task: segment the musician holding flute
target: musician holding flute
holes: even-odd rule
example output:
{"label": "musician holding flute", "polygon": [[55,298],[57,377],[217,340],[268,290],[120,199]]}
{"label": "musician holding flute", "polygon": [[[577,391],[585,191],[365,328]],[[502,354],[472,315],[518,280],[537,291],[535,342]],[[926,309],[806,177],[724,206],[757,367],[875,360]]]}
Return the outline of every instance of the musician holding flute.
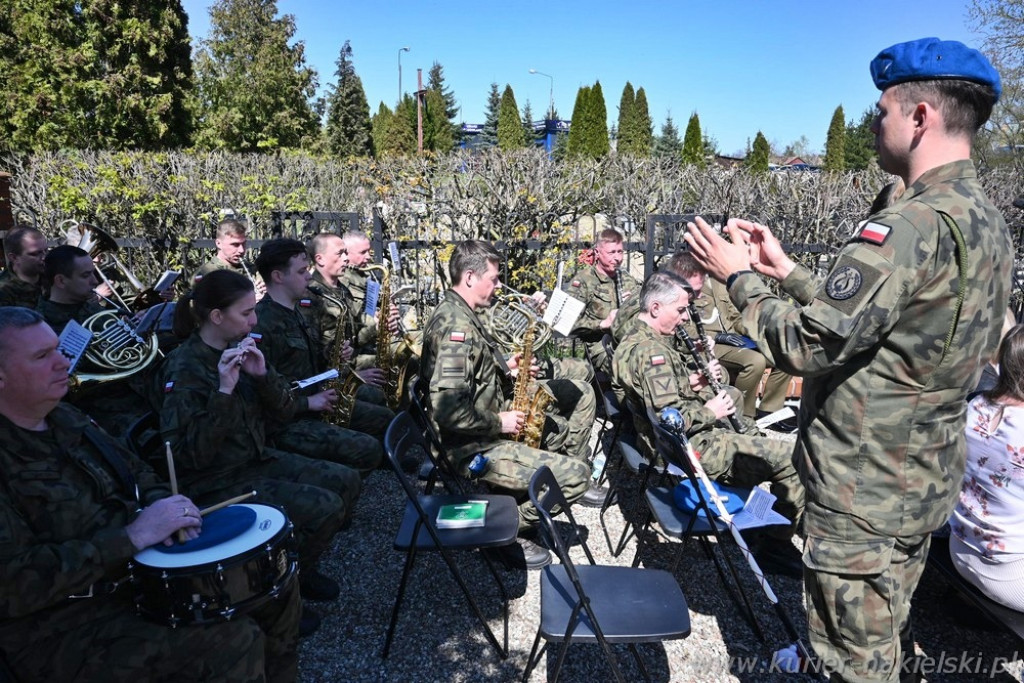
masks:
{"label": "musician holding flute", "polygon": [[588,355],[596,370],[611,376],[612,370],[602,344],[604,334],[610,334],[620,308],[629,303],[640,291],[640,283],[622,268],[624,256],[623,235],[613,228],[602,230],[593,249],[594,257],[593,264],[579,270],[570,280],[567,292],[586,304],[571,333],[586,343]]}
{"label": "musician holding flute", "polygon": [[800,555],[790,540],[804,509],[804,489],[791,462],[792,444],[760,436],[737,433],[723,421],[736,413],[735,401],[725,390],[710,392],[708,378],[690,370],[675,346],[673,333],[687,318],[691,291],[688,284],[670,273],[658,271],[648,279],[640,292],[640,313],[635,328],[615,350],[613,384],[617,395],[631,406],[639,444],[646,455],[654,460],[656,451],[647,412],[648,407],[658,413],[665,407],[677,408],[685,420],[687,436],[700,454],[701,463],[709,476],[726,484],[749,487],[768,481],[777,500],[776,510],[792,522],[790,526],[766,526],[750,545],[764,571],[798,577],[802,575]]}
{"label": "musician holding flute", "polygon": [[57,337],[37,312],[19,307],[0,307],[0,654],[17,681],[135,681],[158,680],[205,681],[293,681],[297,674],[298,597],[294,589],[256,611],[225,622],[174,629],[136,617],[132,590],[127,581],[128,562],[136,552],[158,543],[170,544],[175,533],[184,529],[187,538],[195,538],[203,526],[198,508],[190,498],[172,493],[153,471],[73,407],[61,401],[68,389],[68,361],[57,349]]}

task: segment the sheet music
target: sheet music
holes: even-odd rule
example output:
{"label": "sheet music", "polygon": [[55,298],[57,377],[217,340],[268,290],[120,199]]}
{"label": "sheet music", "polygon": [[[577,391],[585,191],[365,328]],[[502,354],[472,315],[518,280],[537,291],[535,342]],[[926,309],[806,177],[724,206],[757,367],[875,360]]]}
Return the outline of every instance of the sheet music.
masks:
{"label": "sheet music", "polygon": [[333,368],[324,372],[309,378],[301,380],[297,380],[293,382],[293,386],[298,389],[303,389],[319,382],[334,379],[339,376],[338,370]]}
{"label": "sheet music", "polygon": [[68,370],[69,376],[73,373],[80,359],[91,341],[93,334],[76,321],[72,320],[67,323],[58,340],[58,350],[68,359],[71,364]]}
{"label": "sheet music", "polygon": [[746,529],[772,525],[790,524],[790,520],[773,510],[773,505],[777,497],[759,487],[753,487],[742,511],[733,516],[733,521],[738,529]]}
{"label": "sheet music", "polygon": [[544,315],[543,320],[556,331],[563,335],[568,336],[585,308],[585,303],[560,289],[554,289]]}
{"label": "sheet music", "polygon": [[400,255],[397,243],[396,241],[390,241],[387,246],[392,264],[393,268],[392,267],[393,272],[398,273],[401,271]]}
{"label": "sheet music", "polygon": [[377,313],[380,284],[376,281],[368,278],[367,282],[366,295],[364,309],[364,313],[373,318]]}
{"label": "sheet music", "polygon": [[170,270],[166,270],[152,287],[153,290],[159,293],[164,291],[172,285],[180,275],[180,271]]}

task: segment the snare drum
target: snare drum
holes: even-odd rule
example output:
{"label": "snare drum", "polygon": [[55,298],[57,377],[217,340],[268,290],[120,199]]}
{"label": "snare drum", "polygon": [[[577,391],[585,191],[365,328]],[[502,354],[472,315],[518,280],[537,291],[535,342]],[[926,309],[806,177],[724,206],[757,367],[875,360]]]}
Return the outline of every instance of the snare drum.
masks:
{"label": "snare drum", "polygon": [[281,509],[269,505],[249,503],[226,508],[248,508],[255,512],[255,520],[241,533],[221,543],[192,551],[184,547],[168,553],[156,546],[140,551],[129,565],[138,613],[148,619],[174,627],[191,624],[205,624],[227,620],[250,611],[276,597],[294,581],[297,573],[297,556],[291,523]]}

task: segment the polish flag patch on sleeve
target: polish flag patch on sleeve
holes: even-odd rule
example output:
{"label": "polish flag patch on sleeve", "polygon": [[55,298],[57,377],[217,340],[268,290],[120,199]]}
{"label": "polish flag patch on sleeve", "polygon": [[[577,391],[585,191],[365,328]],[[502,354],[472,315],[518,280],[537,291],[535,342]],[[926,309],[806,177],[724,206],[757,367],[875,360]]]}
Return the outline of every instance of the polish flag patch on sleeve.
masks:
{"label": "polish flag patch on sleeve", "polygon": [[464,342],[466,337],[465,332],[452,332],[450,335],[450,341],[454,342],[458,342],[460,343]]}
{"label": "polish flag patch on sleeve", "polygon": [[259,333],[251,332],[248,336],[254,340],[258,344],[262,343],[263,335]]}
{"label": "polish flag patch on sleeve", "polygon": [[882,245],[890,235],[892,229],[888,226],[882,225],[878,223],[869,222],[864,224],[857,236],[860,239],[878,245]]}
{"label": "polish flag patch on sleeve", "polygon": [[165,383],[164,388],[164,393],[170,393],[173,389],[175,383],[174,381],[170,381]]}
{"label": "polish flag patch on sleeve", "polygon": [[311,307],[312,303],[310,299],[306,298],[304,299],[300,299],[299,302],[299,306],[303,308],[307,308]]}
{"label": "polish flag patch on sleeve", "polygon": [[578,280],[574,280],[571,282],[571,286],[574,287],[578,288],[581,286],[581,282]]}
{"label": "polish flag patch on sleeve", "polygon": [[666,361],[664,355],[655,355],[651,357],[651,366],[659,366],[665,364]]}

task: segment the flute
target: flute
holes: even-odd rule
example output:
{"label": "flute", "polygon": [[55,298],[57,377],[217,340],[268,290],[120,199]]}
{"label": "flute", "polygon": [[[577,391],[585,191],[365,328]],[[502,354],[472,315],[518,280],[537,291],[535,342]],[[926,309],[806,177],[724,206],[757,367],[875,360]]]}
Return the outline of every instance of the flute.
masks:
{"label": "flute", "polygon": [[[723,391],[724,385],[715,378],[703,356],[697,348],[695,343],[686,330],[684,326],[680,324],[675,330],[676,337],[682,341],[686,346],[698,368],[699,371],[703,374],[712,390],[717,394]],[[738,418],[734,414],[728,416],[729,421],[734,430],[738,433],[744,433],[744,428]]]}

